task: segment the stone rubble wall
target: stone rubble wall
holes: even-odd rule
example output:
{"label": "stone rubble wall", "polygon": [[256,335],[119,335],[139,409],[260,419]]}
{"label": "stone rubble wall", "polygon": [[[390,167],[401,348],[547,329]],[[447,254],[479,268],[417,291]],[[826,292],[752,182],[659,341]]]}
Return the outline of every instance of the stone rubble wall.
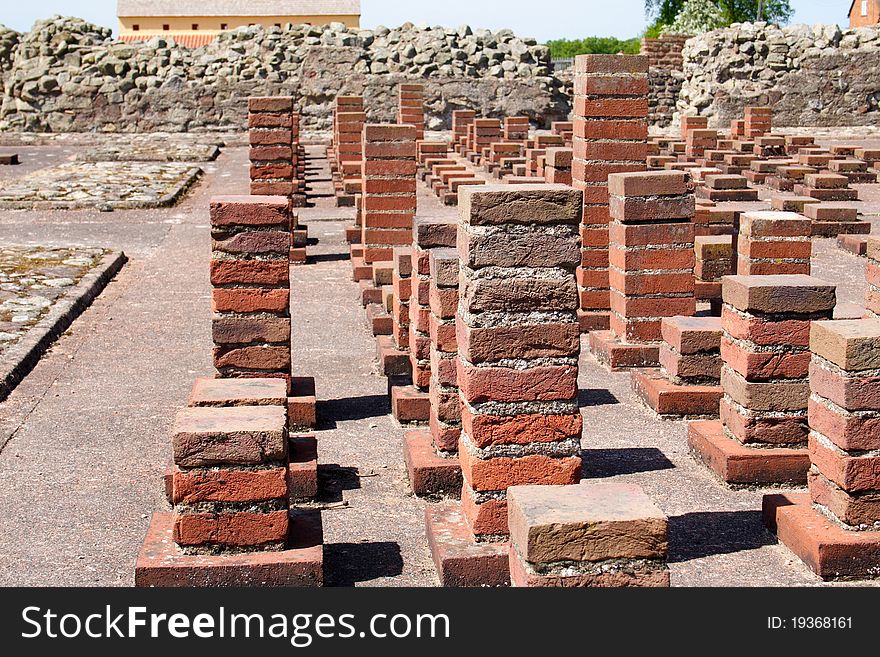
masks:
{"label": "stone rubble wall", "polygon": [[21,37],[19,33],[0,24],[0,87],[4,87],[9,72],[11,69],[15,52]]}
{"label": "stone rubble wall", "polygon": [[777,126],[848,126],[877,125],[880,120],[880,29],[861,28],[843,31],[835,25],[797,25],[781,28],[773,25],[744,23],[689,39],[684,49],[684,82],[677,103],[678,114],[697,114],[710,117],[710,125],[721,127],[742,116],[745,106],[771,106],[774,112],[773,123]]}
{"label": "stone rubble wall", "polygon": [[329,26],[293,26],[288,29],[251,27],[225,33],[211,45],[193,50],[177,47],[173,41],[156,38],[144,44],[129,44],[113,41],[110,31],[77,19],[57,17],[40,22],[13,47],[19,36],[0,30],[0,74],[4,75],[0,130],[71,132],[103,131],[112,132],[180,131],[245,128],[248,96],[292,95],[302,110],[303,129],[329,129],[336,95],[364,95],[371,122],[394,122],[397,86],[404,81],[426,84],[427,128],[449,127],[452,110],[472,108],[488,116],[525,115],[541,123],[567,118],[571,106],[559,80],[552,76],[549,49],[532,39],[519,38],[510,31],[433,28],[423,29],[407,24],[395,29],[355,30],[336,23]]}
{"label": "stone rubble wall", "polygon": [[662,128],[672,126],[679,96],[684,80],[684,74],[679,70],[663,67],[651,66],[649,70],[649,93],[648,97],[649,107],[648,121],[650,125]]}

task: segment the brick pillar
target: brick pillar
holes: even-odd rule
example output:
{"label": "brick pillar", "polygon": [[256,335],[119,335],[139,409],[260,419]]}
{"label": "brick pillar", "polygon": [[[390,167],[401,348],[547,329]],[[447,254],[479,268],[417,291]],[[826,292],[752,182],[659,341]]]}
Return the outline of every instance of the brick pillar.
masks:
{"label": "brick pillar", "polygon": [[559,121],[551,123],[551,130],[553,134],[562,138],[565,145],[570,148],[572,143],[573,135],[573,122],[569,121]]}
{"label": "brick pillar", "polygon": [[429,430],[406,433],[404,453],[412,490],[417,496],[458,496],[461,490],[461,469],[457,458],[458,446],[461,430],[461,419],[457,375],[457,344],[455,320],[459,296],[459,262],[457,250],[450,248],[435,248],[428,251],[429,269],[429,331],[430,341]]}
{"label": "brick pillar", "polygon": [[413,386],[426,393],[429,389],[431,377],[430,346],[430,322],[431,318],[430,297],[431,282],[430,261],[430,253],[432,249],[454,248],[456,243],[456,224],[451,220],[427,218],[416,218],[413,227],[413,248],[412,252],[413,266],[412,297],[410,303],[410,315],[409,356]]}
{"label": "brick pillar", "polygon": [[580,477],[580,438],[582,422],[577,406],[577,376],[580,347],[576,317],[574,271],[578,263],[571,246],[576,243],[575,229],[580,219],[581,193],[561,187],[512,185],[504,187],[467,188],[462,192],[459,246],[462,259],[461,296],[457,323],[463,431],[459,449],[464,479],[462,506],[472,532],[479,537],[505,536],[507,532],[505,490],[510,485],[576,483]]}
{"label": "brick pillar", "polygon": [[682,116],[680,123],[680,134],[681,140],[686,141],[690,132],[694,130],[704,130],[708,129],[708,117],[700,116]]}
{"label": "brick pillar", "polygon": [[461,272],[457,318],[458,378],[462,423],[459,456],[463,477],[461,505],[443,505],[426,509],[427,534],[441,582],[445,585],[496,585],[509,581],[508,547],[497,542],[508,536],[506,488],[517,485],[565,485],[579,482],[581,469],[580,444],[582,421],[577,402],[577,380],[580,349],[575,272],[579,256],[577,229],[582,213],[582,193],[566,187],[545,185],[503,185],[460,188],[458,239]]}
{"label": "brick pillar", "polygon": [[317,445],[314,437],[290,437],[289,429],[314,427],[314,381],[309,400],[302,392],[307,380],[291,378],[291,324],[289,310],[289,284],[290,198],[275,196],[214,197],[211,202],[212,254],[210,269],[212,287],[214,361],[219,377],[196,380],[189,407],[178,414],[172,433],[173,466],[166,480],[166,490],[174,512],[155,514],[137,562],[135,578],[137,586],[251,586],[255,582],[273,586],[320,586],[323,581],[323,541],[319,514],[291,513],[291,501],[312,498],[317,494]]}
{"label": "brick pillar", "polygon": [[608,226],[609,222],[607,182],[609,174],[645,170],[647,157],[648,71],[647,58],[639,56],[605,55],[583,55],[575,59],[575,97],[572,175],[574,188],[584,191],[584,209],[582,231],[583,253],[578,276],[581,304],[581,329],[585,331],[608,329],[610,313],[610,289],[608,281]]}
{"label": "brick pillar", "polygon": [[720,351],[722,335],[721,320],[716,317],[671,317],[662,320],[661,333],[663,341],[659,353],[660,371],[646,370],[633,370],[632,375],[633,389],[652,410],[662,417],[710,417],[717,416],[722,393],[720,382],[722,362]]}
{"label": "brick pillar", "polygon": [[412,240],[412,224],[416,211],[416,130],[413,126],[390,125],[368,125],[363,127],[362,199],[363,211],[363,224],[362,243],[364,250],[363,257],[367,264],[383,261],[390,261],[394,247],[410,244]]}
{"label": "brick pillar", "polygon": [[752,275],[810,274],[812,249],[810,220],[802,215],[792,212],[759,211],[743,213],[740,218],[739,231],[737,238],[737,273],[741,275]]}
{"label": "brick pillar", "polygon": [[880,368],[880,319],[814,322],[811,333],[812,361],[810,375],[811,396],[809,413],[811,469],[809,475],[810,494],[791,493],[765,496],[764,501],[765,522],[812,570],[825,579],[875,577],[880,565],[880,455],[880,387],[876,373]]}
{"label": "brick pillar", "polygon": [[526,142],[529,138],[530,125],[528,117],[506,117],[504,121],[504,131],[503,135],[505,141],[514,142]]}
{"label": "brick pillar", "polygon": [[489,148],[494,143],[501,142],[501,122],[497,119],[475,119],[472,125],[473,129],[473,139],[471,147],[472,152],[469,158],[473,163],[480,163],[483,157],[487,157],[489,153],[484,153],[484,150]]}
{"label": "brick pillar", "polygon": [[712,150],[717,148],[718,134],[716,130],[700,129],[692,129],[687,131],[685,138],[685,154],[687,158],[702,158],[707,150]]}
{"label": "brick pillar", "polygon": [[696,265],[694,270],[695,276],[695,296],[698,301],[706,301],[710,303],[713,315],[720,315],[722,294],[722,277],[735,273],[735,261],[736,257],[731,235],[727,234],[713,235],[700,235],[700,226],[698,223],[695,244]]}
{"label": "brick pillar", "polygon": [[293,131],[293,97],[250,97],[248,101],[249,114],[248,119],[250,150],[250,190],[253,195],[283,196],[292,197],[296,191],[295,178]]}
{"label": "brick pillar", "polygon": [[744,136],[748,139],[753,139],[767,134],[772,131],[772,109],[769,107],[745,107]]}
{"label": "brick pillar", "polygon": [[741,119],[737,120],[732,120],[730,126],[731,135],[733,139],[744,138],[746,133],[745,125],[745,121]]}
{"label": "brick pillar", "polygon": [[868,260],[866,275],[868,286],[868,291],[866,299],[866,304],[869,315],[880,317],[880,239],[869,239],[867,245],[867,249],[866,253]]}
{"label": "brick pillar", "polygon": [[614,174],[609,177],[610,205],[613,222],[610,227],[611,331],[593,332],[590,337],[591,349],[600,362],[613,369],[656,366],[658,362],[662,317],[691,316],[696,312],[694,268],[694,196],[689,186],[687,173],[672,171],[657,172]]}
{"label": "brick pillar", "polygon": [[803,184],[795,184],[793,190],[796,194],[806,197],[817,199],[824,202],[850,202],[859,200],[858,191],[849,187],[849,180],[848,176],[832,173],[808,173],[804,175]]}
{"label": "brick pillar", "polygon": [[338,96],[335,101],[333,116],[333,137],[332,142],[334,146],[336,155],[335,162],[337,167],[341,164],[339,146],[341,142],[340,137],[340,128],[339,115],[345,113],[357,113],[364,112],[364,101],[362,96]]}
{"label": "brick pillar", "polygon": [[694,452],[727,483],[746,485],[779,484],[804,484],[809,466],[807,416],[809,393],[809,335],[811,321],[832,318],[836,298],[835,287],[806,275],[738,276],[725,277],[723,285],[722,346],[724,396],[720,408],[721,422],[693,422],[689,428],[689,443]]}
{"label": "brick pillar", "polygon": [[289,494],[287,482],[288,442],[286,413],[283,404],[255,407],[212,408],[204,407],[183,409],[178,415],[173,430],[173,451],[175,468],[173,478],[174,522],[174,541],[187,551],[208,553],[226,550],[278,550],[286,547],[289,529]]}
{"label": "brick pillar", "polygon": [[393,286],[392,335],[397,348],[405,351],[409,350],[409,306],[412,293],[412,248],[407,246],[394,248],[393,259],[392,288]]}
{"label": "brick pillar", "polygon": [[256,580],[267,586],[321,587],[323,580],[323,550],[320,514],[291,514],[290,501],[287,418],[284,406],[286,387],[281,380],[250,379],[240,382],[201,380],[194,389],[192,407],[179,412],[172,431],[173,466],[170,490],[171,513],[162,512],[154,514],[135,568],[136,587],[251,587]]}
{"label": "brick pillar", "polygon": [[572,186],[572,168],[573,152],[570,148],[546,148],[545,159],[545,178],[548,183],[553,184],[562,184]]}
{"label": "brick pillar", "polygon": [[670,587],[670,576],[667,564],[668,544],[668,519],[640,487],[628,484],[585,482],[576,486],[516,486],[508,490],[511,539],[510,556],[511,585],[517,587]]}
{"label": "brick pillar", "polygon": [[316,453],[309,463],[290,462],[297,440],[288,442],[288,421],[285,409],[287,390],[283,379],[199,379],[194,386],[189,407],[178,414],[172,432],[173,465],[166,480],[166,492],[173,511],[154,514],[135,568],[135,585],[141,587],[251,587],[256,580],[267,586],[321,586],[323,582],[323,552],[320,514],[292,510],[290,500],[314,496],[317,489]]}
{"label": "brick pillar", "polygon": [[425,120],[424,101],[425,89],[423,84],[401,84],[399,87],[399,101],[398,124],[403,125],[412,126],[416,128],[416,139],[420,140],[424,139],[425,129]]}
{"label": "brick pillar", "polygon": [[339,164],[340,179],[337,183],[337,205],[350,207],[355,205],[355,197],[359,190],[361,167],[363,156],[363,130],[366,120],[366,114],[362,111],[353,111],[337,113],[338,143],[336,147]]}
{"label": "brick pillar", "polygon": [[449,152],[449,144],[445,141],[419,141],[417,145],[418,162],[419,166],[424,166],[426,160],[430,158],[445,158]]}
{"label": "brick pillar", "polygon": [[454,150],[464,155],[463,149],[465,147],[468,134],[468,126],[472,125],[476,117],[476,113],[471,110],[454,110],[452,113],[452,134]]}
{"label": "brick pillar", "polygon": [[213,310],[214,365],[221,378],[235,377],[280,378],[291,384],[291,337],[289,263],[290,202],[288,198],[275,196],[251,196],[247,197],[214,197],[211,202],[212,250],[211,271]]}

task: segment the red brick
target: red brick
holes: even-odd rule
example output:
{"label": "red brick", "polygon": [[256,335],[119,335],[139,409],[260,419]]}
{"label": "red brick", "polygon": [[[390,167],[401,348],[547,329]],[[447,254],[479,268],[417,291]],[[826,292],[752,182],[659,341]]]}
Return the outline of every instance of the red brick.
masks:
{"label": "red brick", "polygon": [[280,288],[214,288],[212,292],[212,308],[214,312],[226,312],[249,313],[257,312],[286,313],[289,308],[289,290]]}
{"label": "red brick", "polygon": [[234,547],[254,547],[268,544],[286,542],[289,528],[288,510],[282,510],[269,513],[233,512],[185,514],[175,513],[174,518],[174,541],[180,545],[197,547],[216,545]]}
{"label": "red brick", "polygon": [[487,491],[506,490],[509,486],[534,484],[549,485],[566,485],[579,482],[582,465],[580,457],[556,458],[540,455],[533,455],[516,458],[498,457],[485,460],[474,458],[465,447],[460,446],[459,451],[463,477],[470,488],[476,491]]}

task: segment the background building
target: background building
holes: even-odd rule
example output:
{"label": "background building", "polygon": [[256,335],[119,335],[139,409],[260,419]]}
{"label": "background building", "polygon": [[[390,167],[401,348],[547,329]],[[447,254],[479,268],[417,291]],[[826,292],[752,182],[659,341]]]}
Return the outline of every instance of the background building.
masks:
{"label": "background building", "polygon": [[880,0],[853,0],[850,9],[849,15],[851,28],[877,25],[880,21]]}
{"label": "background building", "polygon": [[170,36],[182,45],[194,47],[210,43],[220,32],[250,25],[283,26],[289,23],[322,25],[337,21],[351,27],[358,27],[360,22],[360,0],[119,0],[117,12],[119,20],[119,38],[126,41],[147,40],[156,36]]}

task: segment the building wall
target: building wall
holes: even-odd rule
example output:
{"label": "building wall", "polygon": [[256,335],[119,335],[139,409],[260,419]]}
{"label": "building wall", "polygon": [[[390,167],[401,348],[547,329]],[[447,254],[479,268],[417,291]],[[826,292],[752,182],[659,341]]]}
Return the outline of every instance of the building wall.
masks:
{"label": "building wall", "polygon": [[[347,27],[359,27],[360,15],[304,15],[300,16],[261,16],[257,17],[241,16],[220,17],[215,16],[131,17],[119,17],[119,35],[140,34],[170,34],[193,33],[192,25],[197,24],[199,32],[220,32],[224,23],[229,30],[254,24],[269,27],[277,25],[300,24],[324,25],[334,22],[344,23]],[[135,25],[139,26],[139,31],[134,29]],[[170,26],[166,30],[165,25]]]}
{"label": "building wall", "polygon": [[862,16],[862,0],[856,0],[853,6],[850,16],[850,28],[877,25],[880,21],[880,3],[876,0],[868,0],[868,9],[867,16]]}

